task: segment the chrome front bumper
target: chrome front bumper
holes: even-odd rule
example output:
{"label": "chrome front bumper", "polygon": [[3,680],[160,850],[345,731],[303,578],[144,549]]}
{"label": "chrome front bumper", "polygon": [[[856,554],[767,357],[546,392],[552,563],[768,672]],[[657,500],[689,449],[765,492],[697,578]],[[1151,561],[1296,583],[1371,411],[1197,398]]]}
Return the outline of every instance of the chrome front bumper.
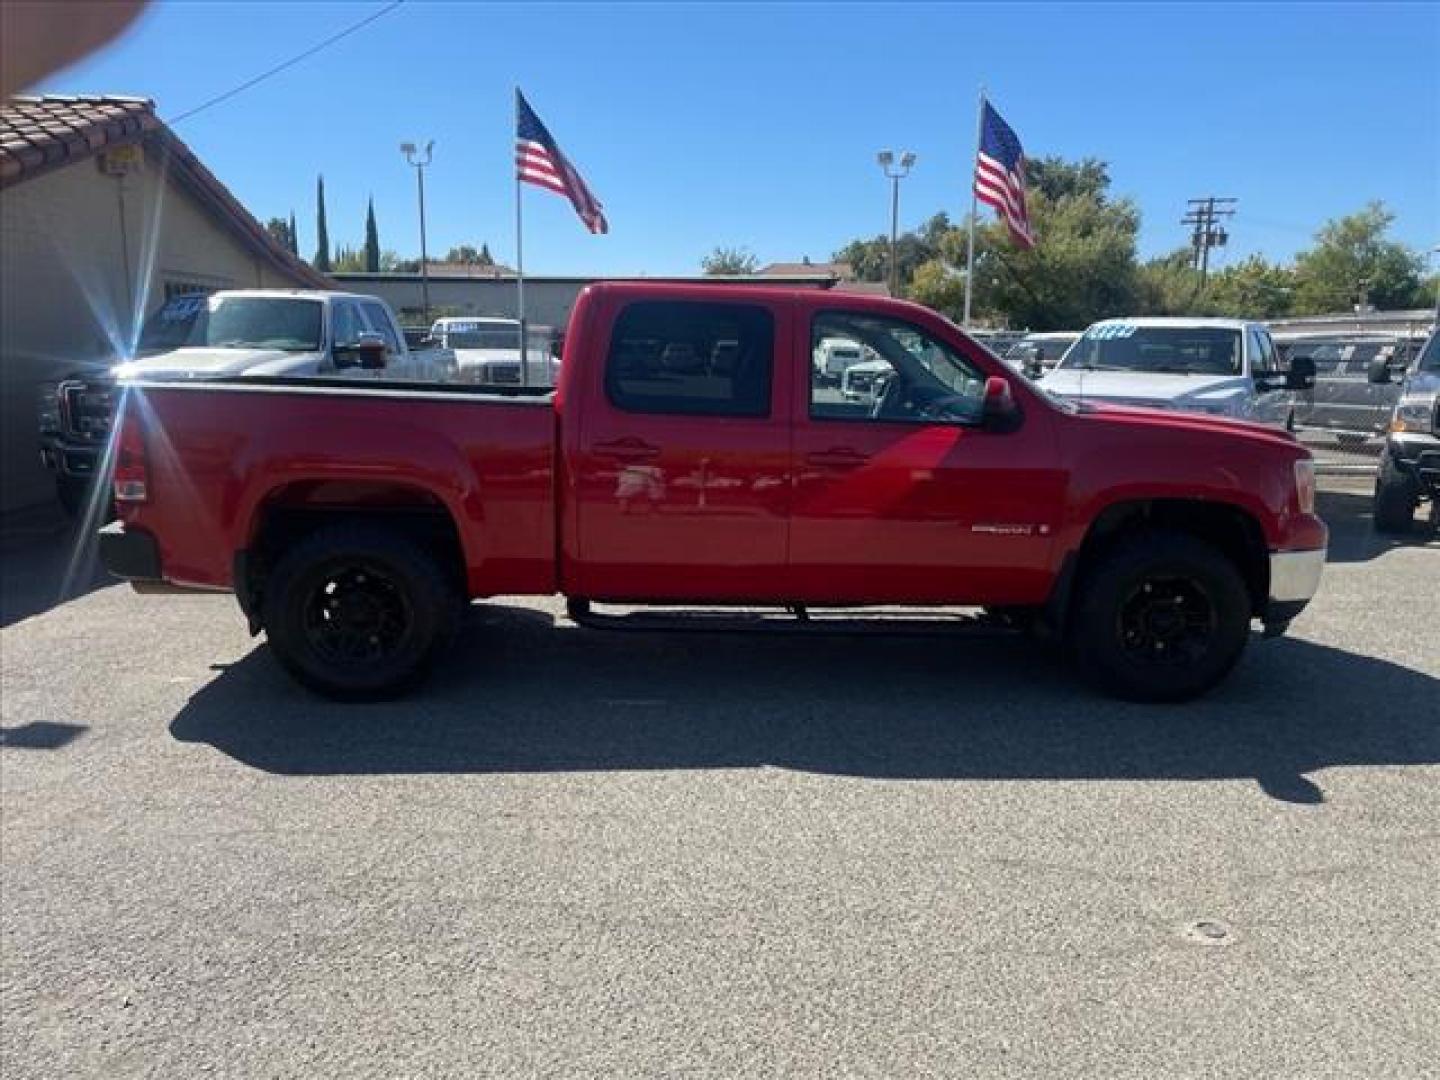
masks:
{"label": "chrome front bumper", "polygon": [[1301,613],[1317,591],[1326,560],[1325,548],[1270,553],[1270,581],[1268,601],[1263,620],[1267,635],[1271,636],[1283,633],[1291,620]]}

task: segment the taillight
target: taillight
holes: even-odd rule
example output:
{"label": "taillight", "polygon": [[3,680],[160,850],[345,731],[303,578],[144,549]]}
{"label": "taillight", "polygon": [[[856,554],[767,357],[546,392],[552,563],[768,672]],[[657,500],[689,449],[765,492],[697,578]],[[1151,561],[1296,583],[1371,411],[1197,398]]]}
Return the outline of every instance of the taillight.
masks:
{"label": "taillight", "polygon": [[120,418],[113,475],[113,489],[116,502],[144,503],[148,497],[148,466],[143,427],[133,409],[124,409]]}

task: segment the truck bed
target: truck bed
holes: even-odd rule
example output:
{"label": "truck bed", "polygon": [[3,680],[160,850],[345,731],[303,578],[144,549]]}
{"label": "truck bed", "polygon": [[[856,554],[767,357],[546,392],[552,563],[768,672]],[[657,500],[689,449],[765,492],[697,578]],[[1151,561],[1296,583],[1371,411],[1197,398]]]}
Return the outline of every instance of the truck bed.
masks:
{"label": "truck bed", "polygon": [[317,510],[444,507],[456,524],[470,596],[485,596],[500,591],[552,592],[555,587],[554,392],[547,388],[482,389],[460,385],[421,387],[378,383],[337,385],[336,380],[243,379],[127,384],[124,392],[135,415],[143,419],[151,475],[149,501],[121,508],[125,523],[156,536],[167,579],[180,584],[227,589],[234,585],[233,554],[246,551],[269,515]]}

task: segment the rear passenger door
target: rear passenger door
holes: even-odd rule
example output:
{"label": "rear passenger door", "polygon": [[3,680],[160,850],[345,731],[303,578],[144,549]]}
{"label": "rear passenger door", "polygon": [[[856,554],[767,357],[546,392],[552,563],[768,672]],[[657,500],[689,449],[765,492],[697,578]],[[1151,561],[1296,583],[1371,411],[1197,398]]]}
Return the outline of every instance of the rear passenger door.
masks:
{"label": "rear passenger door", "polygon": [[574,522],[565,589],[573,595],[603,600],[785,600],[789,502],[789,385],[781,359],[791,339],[789,308],[781,304],[698,300],[631,300],[611,299],[609,338],[590,355],[578,444],[568,461]]}

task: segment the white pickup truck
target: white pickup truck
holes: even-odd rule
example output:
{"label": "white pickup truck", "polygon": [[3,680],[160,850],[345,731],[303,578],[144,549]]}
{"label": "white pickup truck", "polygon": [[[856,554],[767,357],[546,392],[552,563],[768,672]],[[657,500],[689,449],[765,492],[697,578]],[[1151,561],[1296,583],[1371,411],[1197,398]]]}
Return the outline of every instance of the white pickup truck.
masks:
{"label": "white pickup truck", "polygon": [[133,358],[117,357],[77,367],[68,378],[40,387],[39,430],[42,461],[56,474],[57,494],[68,511],[80,510],[111,428],[116,378],[318,377],[439,382],[457,381],[454,355],[439,349],[411,352],[389,306],[376,297],[352,293],[294,290],[240,290],[172,297],[146,320]]}
{"label": "white pickup truck", "polygon": [[1039,385],[1062,398],[1200,413],[1256,421],[1290,429],[1303,393],[1314,389],[1314,365],[1302,360],[1284,371],[1268,330],[1260,323],[1216,318],[1122,318],[1092,324]]}
{"label": "white pickup truck", "polygon": [[[482,317],[445,317],[436,320],[430,329],[429,340],[454,354],[459,381],[487,385],[521,385],[521,323],[515,319],[486,316]],[[522,383],[531,386],[554,386],[558,380],[559,360],[552,348],[553,338],[546,329],[531,326],[528,330],[525,354],[526,376]]]}

